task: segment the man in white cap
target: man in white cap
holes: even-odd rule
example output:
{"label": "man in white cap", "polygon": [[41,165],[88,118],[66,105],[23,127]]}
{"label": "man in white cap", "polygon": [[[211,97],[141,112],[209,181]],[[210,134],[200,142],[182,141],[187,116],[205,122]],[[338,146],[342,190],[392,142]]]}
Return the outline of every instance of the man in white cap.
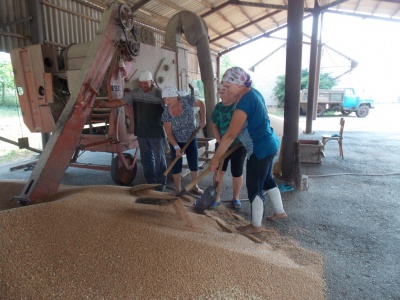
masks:
{"label": "man in white cap", "polygon": [[148,184],[162,183],[161,189],[165,189],[166,179],[163,175],[167,167],[165,155],[165,135],[161,118],[164,108],[164,103],[161,97],[161,89],[155,86],[153,80],[151,72],[144,71],[139,74],[139,88],[134,89],[124,95],[123,99],[119,99],[109,102],[100,102],[100,106],[113,108],[132,103],[134,112],[134,125],[135,134],[138,138],[141,161],[143,168],[144,176]]}

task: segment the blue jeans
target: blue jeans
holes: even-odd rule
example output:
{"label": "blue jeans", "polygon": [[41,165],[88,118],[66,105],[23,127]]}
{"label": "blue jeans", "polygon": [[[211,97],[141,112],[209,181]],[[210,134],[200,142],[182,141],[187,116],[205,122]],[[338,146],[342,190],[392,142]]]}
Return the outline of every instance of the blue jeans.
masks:
{"label": "blue jeans", "polygon": [[165,155],[165,142],[164,138],[138,138],[140,153],[141,161],[143,168],[144,177],[149,184],[159,183],[166,184],[166,177],[164,182],[160,182],[167,167]]}

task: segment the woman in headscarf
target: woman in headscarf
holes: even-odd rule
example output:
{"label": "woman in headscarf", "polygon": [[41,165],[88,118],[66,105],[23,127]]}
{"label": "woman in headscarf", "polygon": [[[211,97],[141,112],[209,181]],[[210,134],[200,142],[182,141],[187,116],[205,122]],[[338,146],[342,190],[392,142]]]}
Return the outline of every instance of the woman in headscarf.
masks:
{"label": "woman in headscarf", "polygon": [[238,101],[228,129],[223,136],[216,152],[210,162],[211,171],[215,172],[218,167],[218,162],[220,158],[227,150],[237,136],[246,148],[248,156],[246,167],[246,185],[248,192],[248,197],[251,204],[251,224],[236,228],[240,231],[247,233],[257,233],[263,231],[262,222],[264,211],[264,205],[265,199],[263,190],[265,190],[272,203],[274,213],[266,219],[273,221],[286,218],[286,214],[284,210],[280,192],[272,175],[273,160],[279,148],[279,139],[276,135],[271,127],[264,99],[258,90],[251,87],[251,80],[249,75],[242,69],[238,67],[234,67],[227,70],[222,79],[222,84],[226,89],[227,97],[237,99]]}
{"label": "woman in headscarf", "polygon": [[[230,162],[231,167],[233,194],[231,204],[233,209],[241,209],[241,204],[239,197],[243,182],[243,169],[246,156],[246,150],[244,146],[241,146],[224,160],[223,164],[215,174],[214,181],[218,181],[219,183],[216,189],[217,194],[215,198],[211,203],[210,208],[213,209],[222,203],[221,202],[220,197],[225,173]],[[229,98],[226,93],[226,88],[220,83],[217,90],[221,101],[217,103],[211,115],[211,126],[214,136],[217,141],[216,148],[217,149],[222,137],[228,129],[237,102],[235,98]],[[237,137],[229,148],[231,148],[239,142],[239,138]]]}
{"label": "woman in headscarf", "polygon": [[[200,111],[200,122],[199,126],[203,128],[206,124],[206,116],[205,105],[203,101],[196,99],[194,95],[179,92],[176,88],[168,86],[162,89],[162,97],[166,106],[161,118],[169,142],[170,148],[171,159],[174,160],[176,156],[182,156],[181,148],[186,144],[192,134],[196,129],[196,124],[194,112],[194,107],[199,107]],[[192,181],[198,177],[198,149],[197,136],[190,143],[185,152],[191,175]],[[182,158],[175,163],[175,164],[171,170],[176,190],[179,193],[181,189]],[[204,192],[197,185],[190,191],[200,196]]]}

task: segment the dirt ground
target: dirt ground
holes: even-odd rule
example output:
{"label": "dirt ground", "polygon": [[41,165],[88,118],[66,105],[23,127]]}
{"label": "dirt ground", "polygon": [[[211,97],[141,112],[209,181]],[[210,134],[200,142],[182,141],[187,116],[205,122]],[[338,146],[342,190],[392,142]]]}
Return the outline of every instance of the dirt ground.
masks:
{"label": "dirt ground", "polygon": [[[400,253],[398,249],[400,242],[400,175],[400,119],[400,104],[382,104],[377,106],[366,119],[361,119],[352,114],[346,117],[343,145],[344,159],[339,156],[338,146],[335,141],[328,142],[325,148],[325,155],[321,164],[301,164],[302,174],[308,176],[309,190],[284,192],[282,196],[285,208],[288,215],[287,220],[272,223],[265,221],[264,226],[274,228],[284,235],[297,240],[303,247],[319,251],[324,256],[327,299],[400,299]],[[71,185],[114,184],[108,172],[69,168],[65,174],[62,183]],[[338,133],[340,116],[319,117],[313,124],[313,133],[299,136],[303,139],[320,139],[322,134]],[[28,180],[31,172],[23,169],[9,172],[10,164],[1,164],[0,169],[0,179]],[[112,155],[104,153],[86,153],[80,158],[87,163],[110,163]],[[227,171],[222,199],[228,208],[231,195],[231,179]],[[241,197],[243,206],[240,214],[249,220],[250,211],[245,187],[242,188]],[[134,184],[144,183],[140,163]],[[210,173],[199,185],[203,188],[211,185],[212,177]],[[268,200],[266,206],[266,215],[272,211]],[[188,184],[190,180],[187,175],[183,180],[183,185]],[[305,127],[305,118],[301,116],[300,125]],[[169,186],[174,186],[170,180]]]}

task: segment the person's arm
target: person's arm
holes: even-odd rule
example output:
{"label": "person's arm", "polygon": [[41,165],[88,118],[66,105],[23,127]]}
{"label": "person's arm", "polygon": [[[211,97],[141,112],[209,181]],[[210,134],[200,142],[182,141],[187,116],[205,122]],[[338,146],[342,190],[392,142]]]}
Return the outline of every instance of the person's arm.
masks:
{"label": "person's arm", "polygon": [[179,147],[178,143],[173,135],[172,124],[171,122],[163,122],[163,124],[169,143],[174,146],[175,151],[177,156],[182,156],[181,152],[181,148]]}
{"label": "person's arm", "polygon": [[229,147],[239,134],[247,118],[247,116],[245,112],[239,109],[234,111],[229,127],[227,131],[223,136],[217,150],[210,161],[210,170],[214,173],[217,169],[219,164],[219,160],[222,155],[226,152]]}
{"label": "person's arm", "polygon": [[206,109],[205,105],[203,101],[197,99],[195,102],[194,106],[197,107],[199,107],[200,111],[200,122],[199,126],[202,128],[206,126]]}
{"label": "person's arm", "polygon": [[215,138],[218,143],[222,142],[221,141],[221,137],[220,132],[218,126],[214,123],[212,121],[211,125],[212,131]]}
{"label": "person's arm", "polygon": [[102,101],[98,103],[99,107],[111,108],[115,108],[120,107],[126,104],[123,99],[116,99],[118,100],[108,101]]}

